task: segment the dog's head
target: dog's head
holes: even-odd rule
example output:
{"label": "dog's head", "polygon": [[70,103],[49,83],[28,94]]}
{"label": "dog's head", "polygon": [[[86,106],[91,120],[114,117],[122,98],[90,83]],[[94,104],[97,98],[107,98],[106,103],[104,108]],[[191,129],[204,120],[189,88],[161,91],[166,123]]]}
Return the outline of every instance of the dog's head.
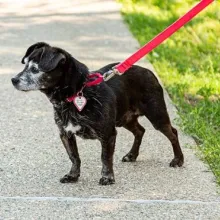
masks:
{"label": "dog's head", "polygon": [[62,65],[64,65],[66,61],[66,56],[62,51],[57,48],[52,47],[45,43],[41,42],[33,45],[29,47],[21,61],[25,66],[24,70],[12,78],[12,82],[16,89],[23,91],[38,90],[42,90],[50,88],[56,85],[60,79],[62,75]]}

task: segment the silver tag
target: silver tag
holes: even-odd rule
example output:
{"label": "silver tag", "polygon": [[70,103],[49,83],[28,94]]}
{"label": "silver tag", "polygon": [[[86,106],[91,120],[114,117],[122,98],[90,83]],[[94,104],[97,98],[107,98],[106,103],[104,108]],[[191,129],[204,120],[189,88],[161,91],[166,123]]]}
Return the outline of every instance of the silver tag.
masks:
{"label": "silver tag", "polygon": [[86,98],[83,96],[78,96],[78,95],[74,98],[73,102],[74,104],[78,110],[78,111],[82,111],[85,106],[87,102]]}

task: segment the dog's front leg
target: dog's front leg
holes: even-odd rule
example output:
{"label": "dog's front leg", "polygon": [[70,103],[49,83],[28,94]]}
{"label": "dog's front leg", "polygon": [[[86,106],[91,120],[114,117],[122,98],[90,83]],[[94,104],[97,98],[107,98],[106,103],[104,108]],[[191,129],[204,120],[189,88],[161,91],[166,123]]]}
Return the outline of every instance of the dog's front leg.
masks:
{"label": "dog's front leg", "polygon": [[60,182],[63,183],[76,182],[78,179],[80,175],[80,170],[81,160],[80,160],[78,151],[77,146],[75,135],[73,133],[69,138],[67,135],[63,134],[61,134],[60,137],[67,152],[72,163],[72,166],[70,172],[64,176],[64,177],[60,179]]}
{"label": "dog's front leg", "polygon": [[114,184],[115,182],[113,168],[113,157],[115,146],[116,137],[117,133],[114,127],[113,131],[109,137],[104,140],[101,141],[102,145],[102,152],[101,156],[102,164],[102,173],[101,171],[102,178],[100,179],[99,184],[103,185],[107,185]]}

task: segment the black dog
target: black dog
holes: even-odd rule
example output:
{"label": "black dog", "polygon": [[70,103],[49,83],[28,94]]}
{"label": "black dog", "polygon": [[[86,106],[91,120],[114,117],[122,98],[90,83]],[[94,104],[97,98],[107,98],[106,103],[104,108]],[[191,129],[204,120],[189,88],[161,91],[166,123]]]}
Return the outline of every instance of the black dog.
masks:
{"label": "black dog", "polygon": [[[166,108],[162,88],[154,74],[149,70],[138,66],[134,66],[127,71],[121,76],[116,76],[108,81],[89,87],[85,87],[85,83],[90,81],[89,76],[91,74],[86,66],[75,59],[68,53],[60,48],[52,47],[46,43],[40,42],[29,47],[22,61],[25,66],[24,70],[11,80],[16,89],[23,91],[39,90],[47,95],[54,108],[55,119],[60,131],[60,136],[72,163],[72,167],[69,173],[59,180],[63,183],[77,181],[80,175],[80,166],[81,162],[78,153],[75,134],[83,138],[93,139],[97,139],[101,142],[102,148],[102,177],[98,183],[105,185],[111,184],[115,182],[113,170],[113,155],[115,147],[116,133],[116,126],[123,127],[132,132],[135,138],[131,150],[122,159],[123,162],[131,162],[135,161],[139,153],[139,149],[145,130],[138,122],[138,116],[146,116],[157,130],[161,131],[170,141],[172,145],[174,154],[174,158],[170,163],[170,167],[182,166],[184,161],[183,155],[178,140],[177,130],[172,127]],[[80,112],[72,102],[68,102],[67,99],[81,91],[87,100],[85,107]],[[103,74],[114,67],[115,63],[106,66],[96,72]]]}

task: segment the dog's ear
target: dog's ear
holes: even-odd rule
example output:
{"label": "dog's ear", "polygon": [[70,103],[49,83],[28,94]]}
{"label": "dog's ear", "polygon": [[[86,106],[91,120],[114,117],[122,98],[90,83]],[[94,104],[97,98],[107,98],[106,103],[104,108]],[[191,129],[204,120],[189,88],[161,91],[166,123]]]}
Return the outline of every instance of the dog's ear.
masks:
{"label": "dog's ear", "polygon": [[55,69],[58,65],[60,63],[64,64],[66,60],[66,56],[62,53],[58,51],[54,50],[53,49],[44,47],[41,56],[39,63],[39,67],[42,71],[47,72],[49,72]]}
{"label": "dog's ear", "polygon": [[24,62],[26,57],[27,57],[36,49],[38,49],[42,47],[49,46],[49,44],[43,42],[40,42],[36,43],[29,47],[26,52],[24,57],[22,58],[21,63],[23,64],[26,62]]}

